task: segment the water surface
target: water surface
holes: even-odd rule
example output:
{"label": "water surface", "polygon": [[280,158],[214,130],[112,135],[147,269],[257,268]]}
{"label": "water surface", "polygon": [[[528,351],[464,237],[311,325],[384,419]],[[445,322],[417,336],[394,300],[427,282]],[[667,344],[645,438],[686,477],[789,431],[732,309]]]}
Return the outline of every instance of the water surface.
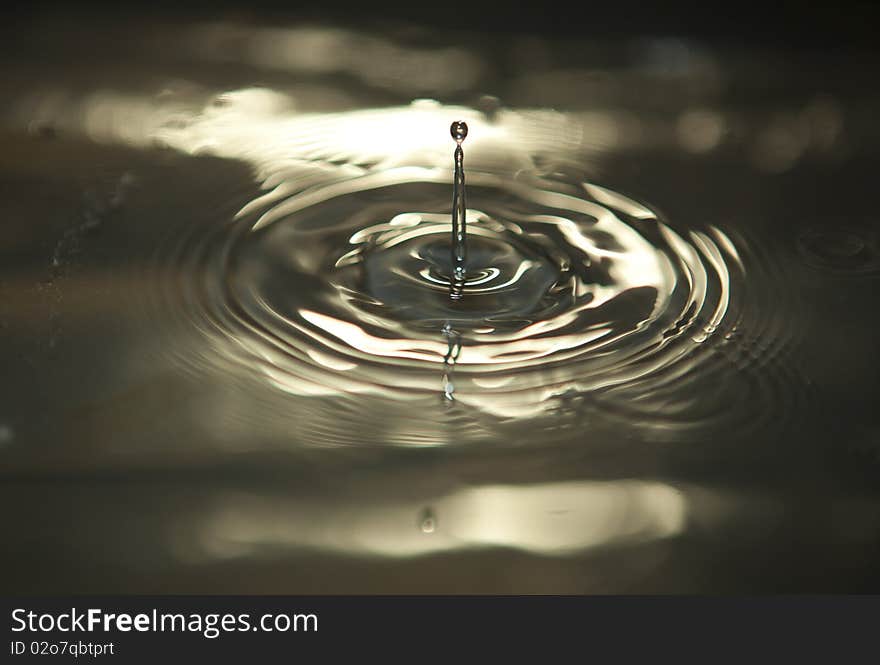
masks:
{"label": "water surface", "polygon": [[[5,588],[32,591],[433,592],[876,591],[880,516],[876,419],[878,231],[872,184],[879,145],[869,61],[854,69],[845,52],[816,60],[803,53],[735,52],[677,40],[559,42],[514,36],[490,49],[466,33],[360,32],[331,25],[180,21],[115,22],[44,17],[17,30],[3,71],[0,314],[4,377],[0,402]],[[453,165],[449,123],[466,120],[468,272],[459,300],[449,298]],[[850,66],[848,78],[825,75]]]}

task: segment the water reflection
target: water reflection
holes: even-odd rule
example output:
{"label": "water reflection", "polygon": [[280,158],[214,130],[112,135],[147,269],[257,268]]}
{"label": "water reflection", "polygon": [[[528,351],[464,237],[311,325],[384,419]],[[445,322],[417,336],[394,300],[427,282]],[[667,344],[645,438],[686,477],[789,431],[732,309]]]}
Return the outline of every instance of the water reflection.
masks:
{"label": "water reflection", "polygon": [[367,506],[341,505],[235,495],[224,501],[199,529],[199,543],[203,556],[220,558],[261,556],[284,549],[315,548],[343,553],[390,557],[411,557],[458,549],[505,547],[548,556],[568,556],[597,547],[642,543],[674,536],[682,532],[687,518],[686,501],[681,492],[661,483],[634,481],[584,481],[521,486],[494,485],[468,488],[430,499],[431,509],[420,512],[416,524],[412,502],[382,503]]}

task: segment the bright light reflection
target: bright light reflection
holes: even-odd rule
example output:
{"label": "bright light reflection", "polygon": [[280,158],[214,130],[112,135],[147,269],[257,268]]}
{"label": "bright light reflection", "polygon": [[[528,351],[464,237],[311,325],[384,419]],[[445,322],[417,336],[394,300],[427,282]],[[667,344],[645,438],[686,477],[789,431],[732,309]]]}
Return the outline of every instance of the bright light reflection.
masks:
{"label": "bright light reflection", "polygon": [[449,117],[461,118],[470,126],[468,158],[469,168],[512,173],[522,169],[534,170],[534,159],[540,155],[548,167],[572,162],[584,167],[609,144],[609,113],[578,117],[545,109],[497,110],[490,119],[473,108],[448,106],[426,99],[414,100],[411,105],[328,113],[299,113],[295,98],[267,88],[246,88],[213,95],[194,88],[184,93],[133,94],[101,89],[82,95],[61,89],[23,93],[5,115],[13,124],[23,126],[52,126],[70,135],[83,134],[93,141],[147,148],[163,145],[188,154],[205,154],[251,163],[269,191],[262,205],[308,186],[310,181],[363,174],[364,170],[404,165],[448,168],[450,164]]}
{"label": "bright light reflection", "polygon": [[[688,507],[684,494],[665,483],[634,481],[575,481],[522,486],[492,485],[465,489],[422,503],[388,502],[365,505],[355,501],[334,506],[325,501],[282,501],[274,497],[232,496],[201,529],[199,546],[205,556],[221,558],[251,556],[287,548],[308,548],[391,557],[407,557],[468,548],[511,548],[544,555],[566,556],[601,546],[643,543],[671,537],[684,531]],[[434,518],[433,529],[426,533],[418,519],[428,505]]]}

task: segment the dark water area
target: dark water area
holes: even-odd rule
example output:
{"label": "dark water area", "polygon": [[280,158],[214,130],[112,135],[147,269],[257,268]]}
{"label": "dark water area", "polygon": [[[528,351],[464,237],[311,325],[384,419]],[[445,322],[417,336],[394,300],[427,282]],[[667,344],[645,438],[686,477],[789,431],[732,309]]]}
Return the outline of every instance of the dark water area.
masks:
{"label": "dark water area", "polygon": [[[75,15],[60,11],[21,15],[3,38],[0,174],[0,367],[0,513],[5,534],[0,567],[7,592],[498,593],[697,593],[874,592],[880,590],[880,426],[877,419],[880,235],[874,183],[880,151],[878,55],[858,40],[825,51],[769,41],[744,45],[685,36],[554,35],[545,25],[487,36],[474,28],[420,24],[418,15],[384,25],[224,11],[215,16]],[[449,298],[453,149],[449,126],[466,120],[468,273],[460,299]]]}

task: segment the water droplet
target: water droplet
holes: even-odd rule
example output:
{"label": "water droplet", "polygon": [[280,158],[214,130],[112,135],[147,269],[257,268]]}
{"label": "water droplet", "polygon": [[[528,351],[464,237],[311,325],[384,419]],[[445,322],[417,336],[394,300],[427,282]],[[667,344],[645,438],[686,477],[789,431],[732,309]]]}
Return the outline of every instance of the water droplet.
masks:
{"label": "water droplet", "polygon": [[450,133],[453,139],[459,144],[464,141],[468,134],[468,127],[465,121],[454,121],[450,127]]}
{"label": "water droplet", "polygon": [[427,507],[420,513],[418,523],[419,521],[419,527],[422,532],[426,534],[430,534],[435,532],[437,528],[437,518],[432,508]]}

